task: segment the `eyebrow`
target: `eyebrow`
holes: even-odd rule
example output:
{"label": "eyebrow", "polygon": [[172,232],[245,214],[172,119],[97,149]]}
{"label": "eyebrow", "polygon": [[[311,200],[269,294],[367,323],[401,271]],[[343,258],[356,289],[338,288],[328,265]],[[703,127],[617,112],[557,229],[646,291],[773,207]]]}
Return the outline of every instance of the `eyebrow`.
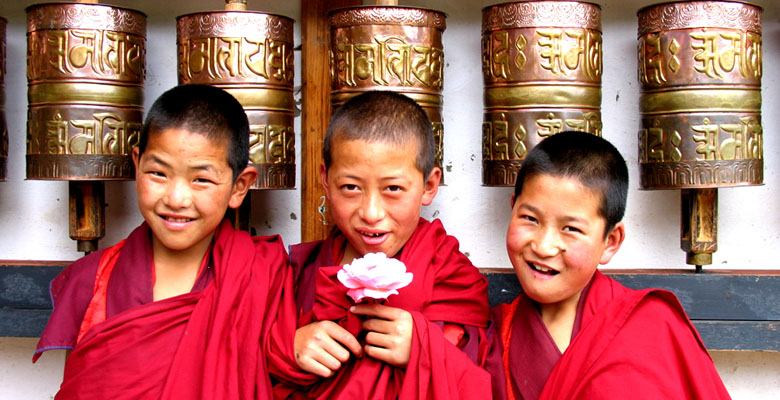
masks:
{"label": "eyebrow", "polygon": [[[574,216],[569,216],[567,215],[562,218],[565,222],[576,222],[584,224],[589,224],[589,221],[587,219]],[[540,209],[532,205],[525,203],[520,203],[518,207],[524,208],[535,214],[539,214],[541,213]]]}
{"label": "eyebrow", "polygon": [[[213,165],[209,164],[203,164],[199,165],[191,166],[188,169],[192,170],[209,172],[210,173],[218,174],[217,169]],[[158,157],[154,155],[150,155],[150,161],[159,164],[163,167],[167,168],[171,168],[170,164]]]}

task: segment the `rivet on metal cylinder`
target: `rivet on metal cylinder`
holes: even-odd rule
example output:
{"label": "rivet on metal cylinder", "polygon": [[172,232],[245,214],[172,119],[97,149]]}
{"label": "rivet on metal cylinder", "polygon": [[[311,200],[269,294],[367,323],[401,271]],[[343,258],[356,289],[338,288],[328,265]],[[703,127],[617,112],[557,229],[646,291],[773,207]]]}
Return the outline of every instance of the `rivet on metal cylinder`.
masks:
{"label": "rivet on metal cylinder", "polygon": [[442,97],[444,58],[442,34],[446,27],[446,15],[438,11],[398,6],[363,6],[338,9],[329,13],[331,33],[330,51],[331,81],[331,106],[333,111],[350,98],[362,92],[374,90],[387,90],[401,93],[415,100],[426,112],[432,122],[436,147],[435,165],[441,168],[443,160],[443,140]]}
{"label": "rivet on metal cylinder", "polygon": [[7,168],[8,146],[9,146],[7,124],[5,116],[5,87],[6,65],[6,34],[7,20],[0,16],[0,181],[5,181],[7,178]]}
{"label": "rivet on metal cylinder", "polygon": [[27,70],[28,82],[27,179],[70,180],[70,237],[78,241],[78,250],[89,251],[96,249],[105,229],[103,180],[130,180],[134,178],[134,169],[130,154],[137,142],[143,120],[143,89],[145,74],[145,45],[146,15],[137,11],[104,5],[80,3],[50,3],[27,7]]}
{"label": "rivet on metal cylinder", "polygon": [[639,78],[641,87],[640,109],[639,154],[641,187],[645,189],[682,189],[682,205],[681,248],[687,253],[686,262],[700,267],[712,263],[712,253],[717,250],[717,188],[763,184],[763,132],[761,124],[761,94],[762,56],[760,7],[744,3],[725,1],[691,1],[653,5],[639,10],[638,47]]}
{"label": "rivet on metal cylinder", "polygon": [[577,1],[524,1],[485,7],[482,11],[482,62],[484,85],[484,119],[482,127],[483,157],[483,184],[487,186],[513,186],[518,170],[528,151],[546,137],[567,130],[579,130],[601,136],[602,128],[601,111],[602,42],[600,5]]}

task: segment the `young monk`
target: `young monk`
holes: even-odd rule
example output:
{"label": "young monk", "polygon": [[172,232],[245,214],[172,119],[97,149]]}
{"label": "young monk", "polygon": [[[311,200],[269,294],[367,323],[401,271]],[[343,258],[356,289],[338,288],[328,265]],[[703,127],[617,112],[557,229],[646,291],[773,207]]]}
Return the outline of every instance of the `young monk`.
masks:
{"label": "young monk", "polygon": [[492,322],[482,363],[492,376],[493,393],[496,399],[638,399],[716,399],[729,397],[699,336],[673,293],[659,289],[630,290],[596,270],[598,265],[608,263],[620,247],[625,237],[625,227],[621,220],[625,211],[628,183],[627,167],[619,152],[604,139],[581,132],[564,132],[545,139],[528,154],[519,171],[512,201],[513,208],[506,239],[508,253],[523,291],[511,304],[502,304],[492,310]]}
{"label": "young monk", "polygon": [[120,243],[89,255],[68,266],[51,284],[54,311],[38,345],[34,359],[48,349],[73,349],[66,359],[64,379],[56,399],[238,399],[269,398],[272,393],[266,365],[266,343],[272,321],[285,297],[292,303],[291,282],[285,249],[278,237],[252,238],[246,232],[234,230],[224,216],[228,208],[238,208],[257,174],[255,167],[248,166],[248,120],[240,104],[225,91],[210,86],[189,85],[172,88],[154,101],[131,156],[136,168],[136,188],[139,209],[145,221]]}
{"label": "young monk", "polygon": [[[459,250],[457,239],[447,235],[440,221],[429,222],[420,217],[421,207],[430,204],[437,192],[442,173],[434,164],[434,144],[431,123],[424,111],[410,98],[390,92],[369,92],[350,99],[334,113],[325,137],[321,180],[331,207],[336,229],[324,240],[291,247],[291,262],[294,268],[297,311],[300,315],[297,329],[271,353],[271,372],[282,382],[274,388],[277,398],[354,399],[423,399],[490,398],[489,375],[475,364],[480,330],[486,326],[488,309],[486,280]],[[354,304],[336,275],[340,267],[368,254],[378,252],[399,259],[413,275],[411,283],[382,303]]]}

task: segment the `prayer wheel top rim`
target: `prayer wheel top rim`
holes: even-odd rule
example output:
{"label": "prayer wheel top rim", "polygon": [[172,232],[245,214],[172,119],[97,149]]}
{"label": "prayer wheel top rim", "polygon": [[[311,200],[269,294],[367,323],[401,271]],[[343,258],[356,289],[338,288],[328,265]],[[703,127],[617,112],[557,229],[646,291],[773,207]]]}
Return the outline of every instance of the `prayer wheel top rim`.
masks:
{"label": "prayer wheel top rim", "polygon": [[[525,28],[536,28],[540,26],[563,28],[582,28],[595,30],[601,32],[601,8],[599,4],[586,1],[569,0],[565,1],[547,0],[525,0],[503,3],[482,7],[482,33],[498,30]],[[575,17],[572,16],[572,10],[576,13]]]}
{"label": "prayer wheel top rim", "polygon": [[141,11],[123,6],[118,6],[109,4],[97,3],[64,2],[50,2],[48,3],[39,3],[30,5],[25,8],[25,13],[29,13],[30,9],[57,6],[59,7],[64,6],[76,6],[97,7],[101,7],[121,10],[135,13],[140,14],[145,17],[148,17],[148,15]]}
{"label": "prayer wheel top rim", "polygon": [[643,7],[637,11],[638,21],[638,30],[637,37],[656,32],[683,29],[710,28],[717,27],[744,30],[761,34],[761,15],[763,8],[757,5],[741,0],[693,0],[689,1],[671,1],[659,3]]}
{"label": "prayer wheel top rim", "polygon": [[[353,26],[370,24],[375,25],[391,25],[425,27],[431,27],[443,31],[446,29],[446,22],[447,14],[441,11],[426,8],[405,6],[392,6],[365,5],[361,6],[357,6],[338,8],[332,10],[328,12],[329,22],[331,28],[344,28]],[[399,19],[399,14],[404,13],[408,14],[414,12],[420,12],[425,15],[414,20],[406,19]],[[396,15],[389,16],[389,17],[376,14],[366,15],[373,11],[380,11],[395,12]],[[357,16],[354,14],[362,14]]]}
{"label": "prayer wheel top rim", "polygon": [[[188,40],[192,38],[212,37],[216,35],[249,37],[255,35],[269,37],[273,39],[292,43],[294,39],[294,19],[283,15],[258,11],[223,10],[205,11],[185,14],[176,17],[177,40]],[[209,19],[208,23],[191,24],[198,19]],[[256,23],[263,20],[270,23],[261,24]],[[237,18],[245,21],[236,21]]]}
{"label": "prayer wheel top rim", "polygon": [[212,11],[202,11],[189,13],[180,15],[176,17],[177,21],[183,18],[190,17],[203,14],[203,15],[224,14],[255,14],[259,16],[266,16],[275,17],[287,20],[295,24],[296,20],[292,18],[285,15],[253,10],[214,10]]}
{"label": "prayer wheel top rim", "polygon": [[[74,3],[43,3],[31,5],[25,8],[26,18],[26,25],[28,34],[37,31],[68,29],[91,29],[120,31],[145,37],[147,16],[144,12],[129,8],[111,5],[95,3]],[[90,10],[93,12],[76,15],[72,13],[62,13],[53,15],[45,12],[46,9],[59,10],[70,9]],[[114,12],[113,19],[100,18],[110,14],[110,12]],[[104,11],[106,15],[94,15],[96,10]],[[92,18],[78,18],[85,16]],[[39,10],[38,16],[34,14]]]}

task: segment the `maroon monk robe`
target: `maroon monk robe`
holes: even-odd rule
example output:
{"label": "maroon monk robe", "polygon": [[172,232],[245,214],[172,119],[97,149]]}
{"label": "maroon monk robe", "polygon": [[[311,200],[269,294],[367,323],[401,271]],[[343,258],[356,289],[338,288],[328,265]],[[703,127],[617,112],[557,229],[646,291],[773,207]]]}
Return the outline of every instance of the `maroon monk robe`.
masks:
{"label": "maroon monk robe", "polygon": [[[266,365],[267,339],[274,332],[273,319],[286,302],[292,304],[291,281],[285,251],[278,237],[252,238],[245,232],[235,230],[225,221],[217,231],[210,256],[213,277],[201,290],[159,301],[136,305],[113,314],[107,311],[107,319],[90,328],[78,342],[66,360],[65,377],[56,399],[84,398],[93,399],[181,399],[246,399],[271,397],[271,387]],[[79,328],[70,312],[81,312],[82,319],[87,306],[76,296],[76,302],[62,296],[79,292],[73,285],[81,285],[92,292],[98,267],[94,266],[105,252],[95,256],[88,256],[69,267],[51,284],[55,310],[39,345],[39,352],[51,347],[67,347]],[[149,228],[144,224],[131,234],[124,243],[114,266],[106,295],[108,310],[117,291],[142,300],[150,282],[133,289],[112,278],[134,261],[136,273],[143,275],[152,268]],[[196,287],[210,268],[206,268],[196,282]],[[147,251],[134,254],[139,248]]]}
{"label": "maroon monk robe", "polygon": [[[479,330],[486,326],[488,309],[486,280],[459,250],[457,239],[447,235],[438,219],[431,223],[421,218],[415,231],[406,244],[398,257],[414,275],[411,285],[399,290],[399,294],[390,296],[385,304],[410,311],[414,321],[410,359],[406,369],[394,367],[365,355],[360,359],[353,357],[330,378],[320,378],[302,372],[295,363],[291,331],[286,341],[274,342],[270,358],[271,373],[283,381],[274,387],[277,398],[362,399],[476,399],[491,398],[489,376],[470,359],[465,352],[445,339],[442,327],[446,324],[462,325],[470,337],[463,340],[475,348]],[[336,279],[336,273],[340,268],[333,255],[334,241],[340,233],[335,232],[324,241],[303,244],[292,248],[291,262],[295,268],[298,308],[300,315],[298,326],[321,320],[334,320],[358,337],[357,317],[347,310],[353,304],[347,295],[347,289]]]}
{"label": "maroon monk robe", "polygon": [[492,310],[493,321],[482,361],[483,366],[491,373],[495,399],[643,398],[652,399],[726,399],[730,398],[701,339],[672,292],[657,289],[631,290],[597,271],[581,296],[571,342],[565,352],[561,354],[543,323],[536,304],[522,293],[511,305],[502,304]]}

